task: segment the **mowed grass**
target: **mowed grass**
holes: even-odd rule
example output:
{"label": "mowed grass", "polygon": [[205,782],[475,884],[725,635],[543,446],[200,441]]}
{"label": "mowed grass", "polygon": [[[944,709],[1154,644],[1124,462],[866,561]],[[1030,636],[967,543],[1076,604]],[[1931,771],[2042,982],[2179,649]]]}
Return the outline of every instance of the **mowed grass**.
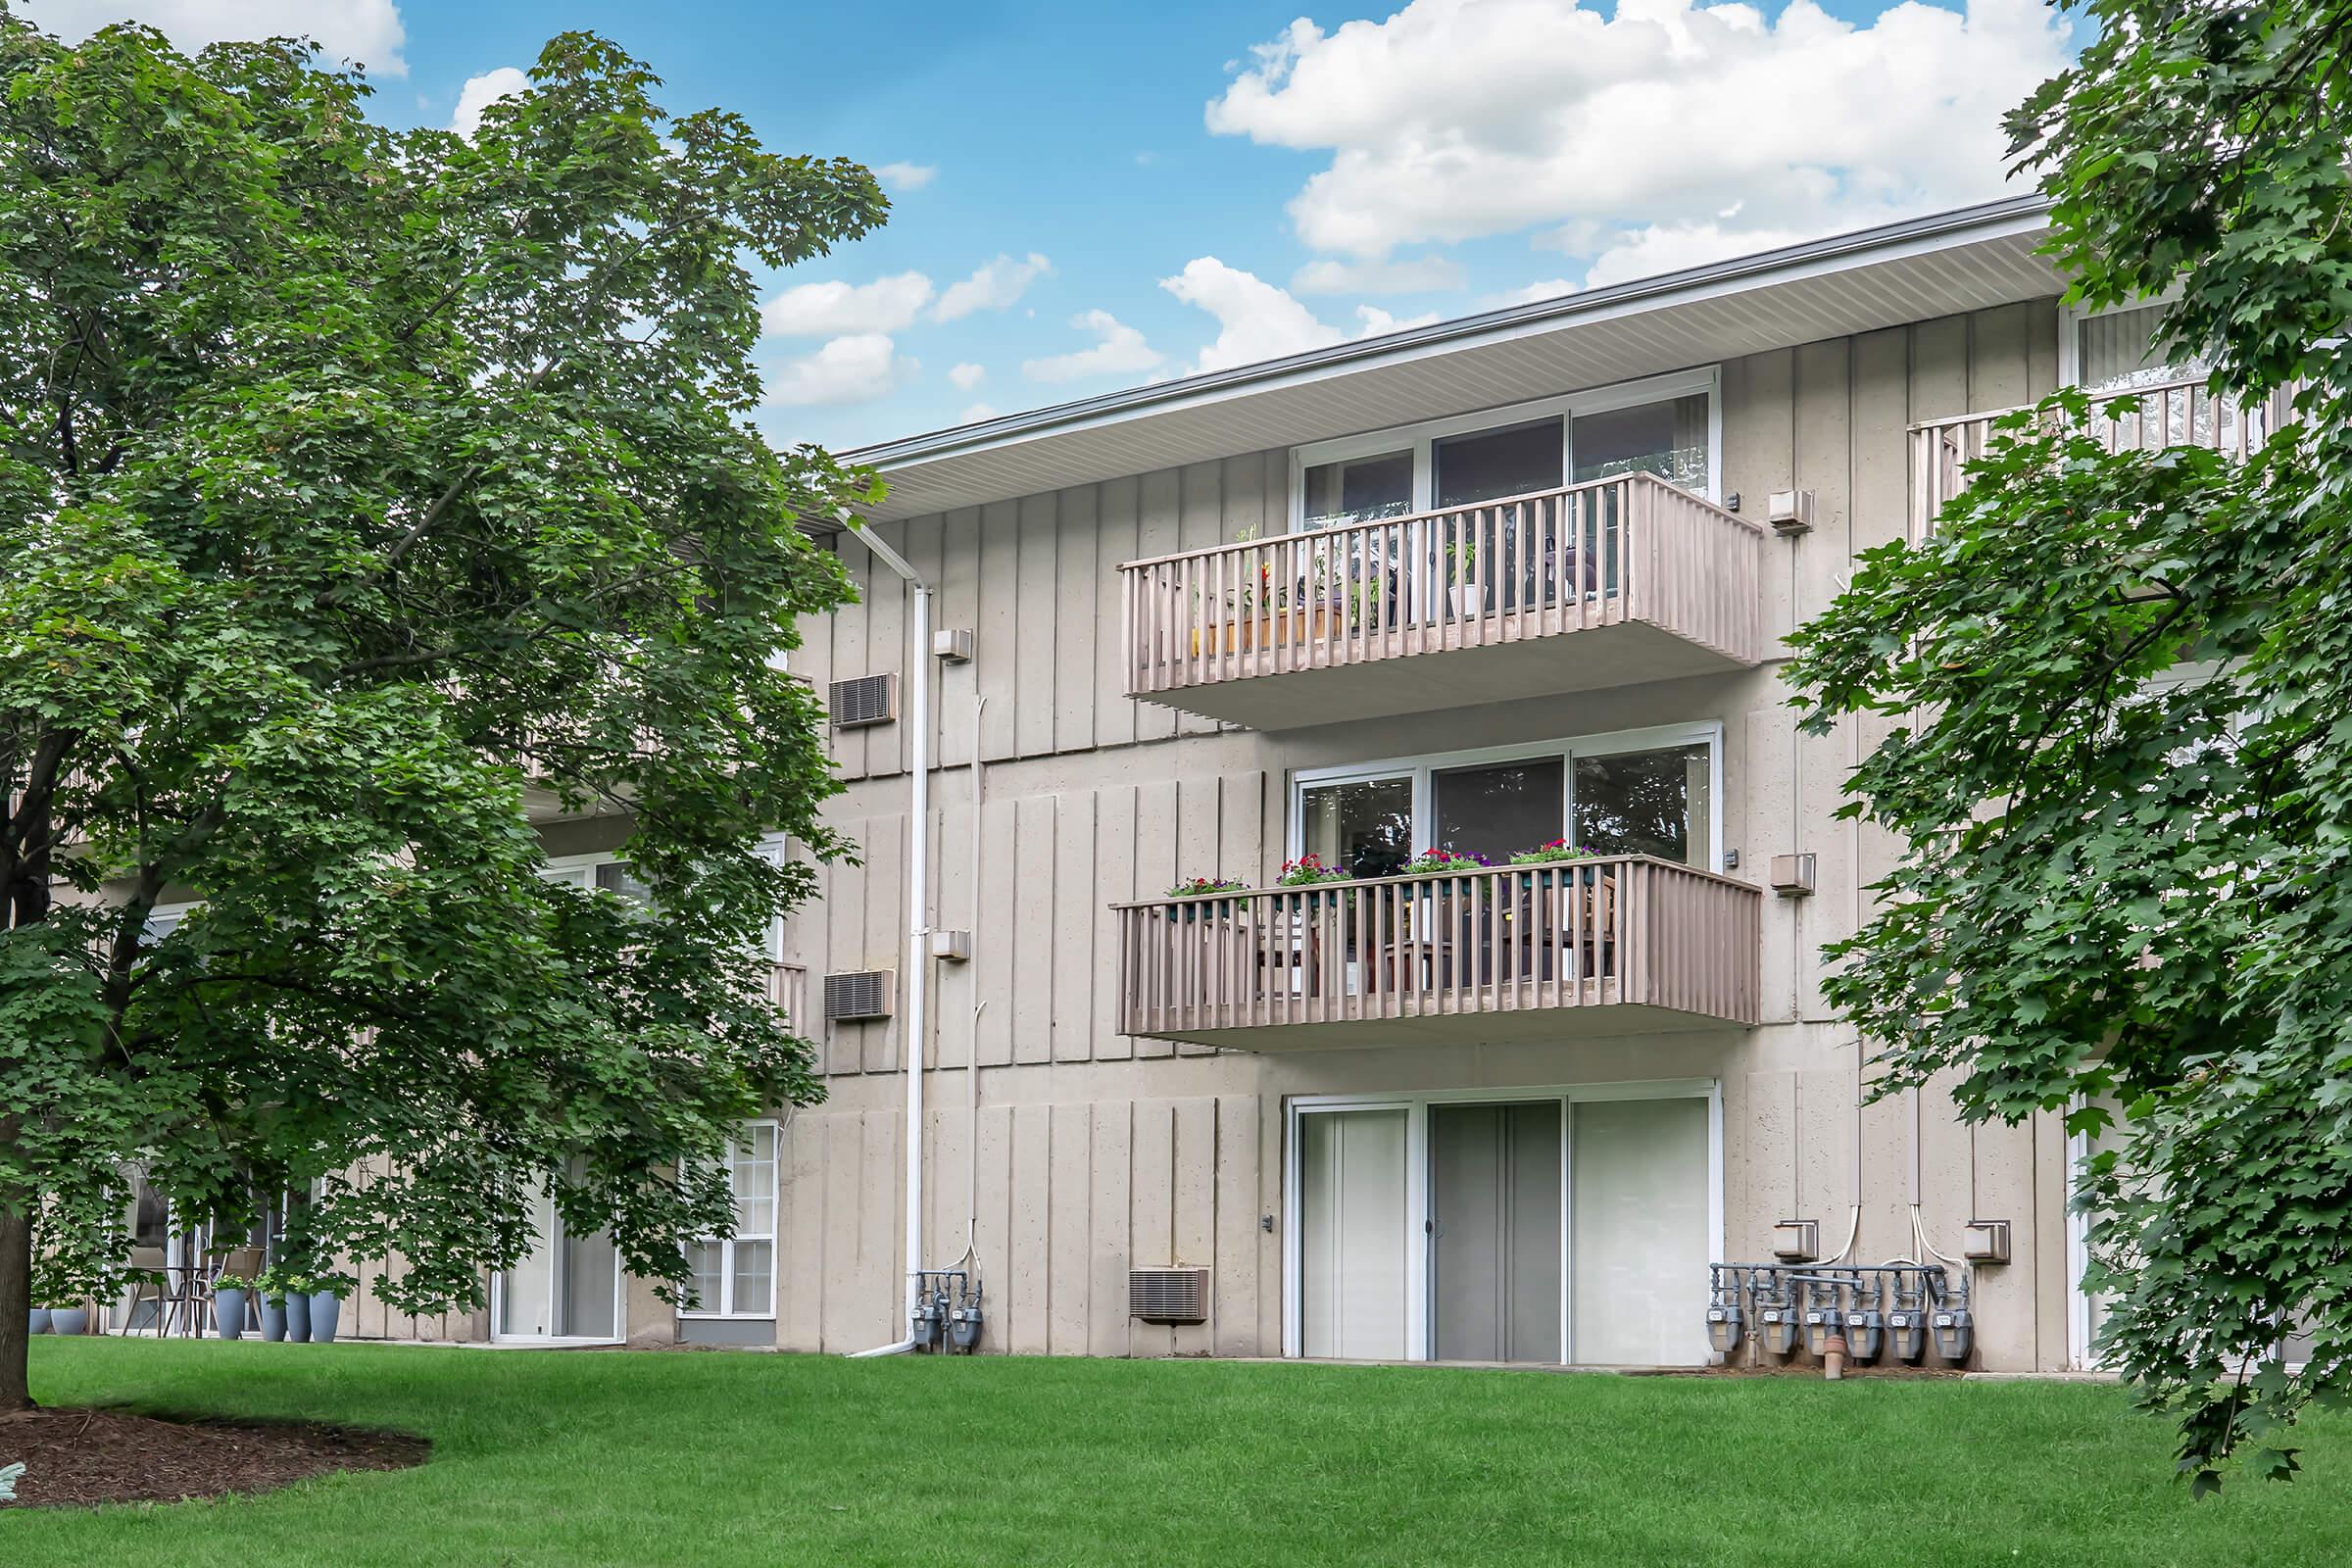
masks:
{"label": "mowed grass", "polygon": [[0,1564],[357,1565],[1018,1563],[1421,1564],[1558,1562],[1632,1565],[2228,1564],[2336,1565],[2352,1562],[2352,1421],[2316,1420],[2307,1433],[2306,1475],[2291,1487],[2243,1482],[2201,1503],[2169,1479],[2168,1433],[2109,1386],[1932,1381],[1661,1378],[1209,1362],[978,1358],[862,1361],[760,1354],[563,1352],[39,1339],[32,1346],[35,1396],[48,1404],[118,1404],[163,1413],[315,1419],[405,1429],[432,1439],[433,1460],[415,1471],[336,1476],[248,1499],[74,1511],[0,1509]]}

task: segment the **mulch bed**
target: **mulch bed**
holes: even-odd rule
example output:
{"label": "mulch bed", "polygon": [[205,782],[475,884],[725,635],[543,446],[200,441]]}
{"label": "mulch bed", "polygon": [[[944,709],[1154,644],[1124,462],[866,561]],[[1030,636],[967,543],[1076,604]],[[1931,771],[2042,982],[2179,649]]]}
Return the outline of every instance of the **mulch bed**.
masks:
{"label": "mulch bed", "polygon": [[79,1506],[127,1501],[171,1501],[270,1490],[315,1476],[348,1470],[388,1471],[423,1463],[429,1453],[427,1441],[396,1433],[307,1423],[270,1423],[212,1420],[174,1421],[114,1409],[39,1409],[0,1416],[0,1466],[22,1460],[28,1468],[17,1486],[18,1506]]}

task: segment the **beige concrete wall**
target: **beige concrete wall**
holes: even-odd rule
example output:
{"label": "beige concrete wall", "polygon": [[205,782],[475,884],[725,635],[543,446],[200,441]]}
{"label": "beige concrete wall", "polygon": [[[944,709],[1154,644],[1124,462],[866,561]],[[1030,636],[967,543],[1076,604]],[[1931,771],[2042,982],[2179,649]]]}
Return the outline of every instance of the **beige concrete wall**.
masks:
{"label": "beige concrete wall", "polygon": [[[944,1263],[961,1250],[972,1198],[970,1139],[978,1138],[976,1252],[989,1293],[989,1348],[1056,1354],[1279,1353],[1281,1336],[1283,1104],[1294,1094],[1712,1078],[1722,1081],[1727,1252],[1760,1258],[1776,1219],[1813,1217],[1834,1245],[1859,1201],[1861,1260],[1910,1251],[1911,1113],[1899,1100],[1856,1110],[1863,1048],[1821,999],[1820,945],[1854,929],[1893,848],[1873,830],[1832,820],[1842,777],[1878,737],[1862,723],[1803,738],[1779,677],[1778,638],[1827,606],[1859,551],[1904,533],[1908,425],[1919,418],[2018,404],[2056,383],[2056,311],[2041,301],[1729,362],[1723,368],[1723,488],[1758,506],[1767,492],[1799,484],[1816,492],[1815,531],[1767,545],[1765,620],[1775,654],[1755,671],[1272,735],[1229,729],[1128,701],[1115,654],[1120,562],[1282,526],[1288,453],[1270,451],[882,527],[939,589],[939,624],[975,629],[975,663],[946,670],[911,647],[906,595],[851,542],[842,549],[867,602],[808,627],[794,667],[816,679],[919,667],[935,680],[942,734],[933,873],[939,925],[975,929],[972,963],[938,967],[925,1124],[928,1253]],[[1284,858],[1288,773],[1303,767],[1704,719],[1724,726],[1724,839],[1752,878],[1775,852],[1815,853],[1819,893],[1764,906],[1764,1026],[1614,1039],[1261,1055],[1129,1038],[1115,1032],[1116,956],[1107,906],[1197,873],[1263,880]],[[791,1348],[848,1350],[898,1337],[903,1197],[903,1022],[818,1027],[831,1099],[794,1118],[787,1135],[778,1343]],[[1936,1243],[1956,1251],[1960,1223],[1978,1215],[2014,1221],[2015,1261],[1979,1273],[1981,1361],[1989,1367],[2059,1367],[2067,1357],[2063,1140],[2055,1123],[1969,1128],[1935,1095],[1920,1115],[1920,1198]],[[825,868],[822,901],[793,921],[787,953],[815,972],[897,965],[904,916],[906,724],[837,736],[847,789],[832,815],[860,846],[864,863]],[[1152,1328],[1125,1316],[1125,1269],[1170,1262],[1213,1267],[1216,1313],[1200,1327]],[[964,1110],[964,1062],[981,1063],[977,1126]],[[972,812],[974,751],[983,762],[983,808]]]}

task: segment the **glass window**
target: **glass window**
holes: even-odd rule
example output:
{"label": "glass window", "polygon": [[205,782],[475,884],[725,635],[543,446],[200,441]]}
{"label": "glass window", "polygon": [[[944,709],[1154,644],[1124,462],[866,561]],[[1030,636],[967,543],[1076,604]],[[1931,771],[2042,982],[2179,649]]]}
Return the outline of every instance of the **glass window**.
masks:
{"label": "glass window", "polygon": [[2118,389],[2168,382],[2203,373],[2204,367],[2190,359],[2165,360],[2154,342],[2165,308],[2160,304],[2104,313],[2078,321],[2081,385],[2095,390]]}
{"label": "glass window", "polygon": [[1375,780],[1315,785],[1301,790],[1301,854],[1315,854],[1325,864],[1343,867],[1355,877],[1378,877],[1401,871],[1412,855],[1413,788],[1409,775]]}
{"label": "glass window", "polygon": [[736,1215],[734,1235],[701,1240],[690,1247],[688,1256],[690,1277],[702,1314],[766,1316],[774,1314],[774,1256],[777,1227],[779,1129],[771,1122],[747,1123],[728,1147],[726,1157]]}
{"label": "glass window", "polygon": [[634,876],[630,867],[622,862],[606,862],[595,867],[595,885],[602,890],[612,892],[625,899],[650,908],[654,904],[654,896],[649,886]]}
{"label": "glass window", "polygon": [[1565,767],[1561,757],[1549,756],[1501,763],[1442,771],[1432,775],[1434,846],[1466,855],[1482,855],[1494,864],[1504,863],[1512,854],[1559,838],[1563,823]]}
{"label": "glass window", "polygon": [[1563,453],[1561,420],[1555,417],[1529,424],[1449,438],[1432,444],[1434,506],[1442,509],[1557,489],[1561,486]]}
{"label": "glass window", "polygon": [[1304,470],[1303,522],[1307,528],[1320,528],[1408,514],[1413,504],[1414,455],[1409,448],[1399,451],[1319,465]]}
{"label": "glass window", "polygon": [[1708,398],[1699,394],[1576,416],[1571,428],[1575,482],[1598,480],[1633,471],[1649,472],[1689,490],[1704,493],[1708,486]]}
{"label": "glass window", "polygon": [[1705,868],[1711,822],[1711,748],[1699,745],[1576,759],[1573,841],[1607,855],[1638,854]]}

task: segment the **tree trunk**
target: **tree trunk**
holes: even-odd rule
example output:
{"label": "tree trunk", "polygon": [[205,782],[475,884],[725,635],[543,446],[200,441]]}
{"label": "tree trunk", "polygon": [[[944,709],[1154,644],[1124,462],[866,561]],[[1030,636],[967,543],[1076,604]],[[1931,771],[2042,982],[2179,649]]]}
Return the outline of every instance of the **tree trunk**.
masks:
{"label": "tree trunk", "polygon": [[31,1244],[31,1207],[28,1200],[21,1211],[0,1203],[0,1414],[33,1407],[28,1388],[28,1360]]}

